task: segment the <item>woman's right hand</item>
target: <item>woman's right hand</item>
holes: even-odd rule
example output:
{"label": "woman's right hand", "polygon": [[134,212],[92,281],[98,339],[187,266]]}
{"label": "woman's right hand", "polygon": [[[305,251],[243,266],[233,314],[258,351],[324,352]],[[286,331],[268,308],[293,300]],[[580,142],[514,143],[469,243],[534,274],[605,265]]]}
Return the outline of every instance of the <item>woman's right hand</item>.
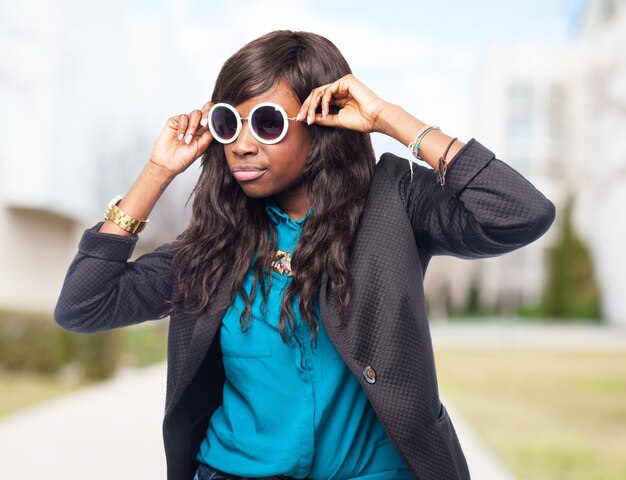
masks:
{"label": "woman's right hand", "polygon": [[[194,110],[188,114],[179,114],[168,119],[164,128],[155,143],[149,161],[167,170],[173,176],[182,172],[206,151],[213,138],[206,122],[207,114],[214,103],[208,102],[199,110]],[[201,119],[206,119],[202,122],[206,125],[201,124]]]}

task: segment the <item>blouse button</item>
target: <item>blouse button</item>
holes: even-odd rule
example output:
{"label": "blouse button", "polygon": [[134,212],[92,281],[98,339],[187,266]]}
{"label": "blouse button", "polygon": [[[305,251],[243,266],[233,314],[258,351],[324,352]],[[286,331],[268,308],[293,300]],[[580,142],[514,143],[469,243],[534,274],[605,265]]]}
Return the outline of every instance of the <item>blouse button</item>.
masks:
{"label": "blouse button", "polygon": [[370,366],[368,365],[363,369],[363,374],[367,382],[372,384],[375,383],[376,379],[376,373],[374,369]]}

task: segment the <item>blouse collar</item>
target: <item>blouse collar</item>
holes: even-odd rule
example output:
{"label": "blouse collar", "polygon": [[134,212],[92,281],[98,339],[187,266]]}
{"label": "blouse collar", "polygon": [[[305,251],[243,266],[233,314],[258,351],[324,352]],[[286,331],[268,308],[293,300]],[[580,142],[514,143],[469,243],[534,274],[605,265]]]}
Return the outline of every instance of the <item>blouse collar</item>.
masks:
{"label": "blouse collar", "polygon": [[296,228],[301,228],[302,223],[311,215],[312,211],[312,207],[310,208],[305,216],[299,219],[295,220],[293,219],[281,209],[279,205],[269,196],[266,200],[265,210],[268,215],[273,222],[277,224],[281,222],[286,222],[290,226]]}

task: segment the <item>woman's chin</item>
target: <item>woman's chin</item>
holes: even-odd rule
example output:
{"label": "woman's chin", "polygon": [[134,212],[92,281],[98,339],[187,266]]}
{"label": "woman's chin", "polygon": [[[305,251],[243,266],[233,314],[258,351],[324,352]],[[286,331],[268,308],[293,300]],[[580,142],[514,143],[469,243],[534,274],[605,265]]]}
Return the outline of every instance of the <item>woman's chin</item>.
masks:
{"label": "woman's chin", "polygon": [[253,198],[263,198],[271,196],[272,192],[264,188],[257,186],[251,185],[250,182],[239,182],[240,187],[246,196]]}

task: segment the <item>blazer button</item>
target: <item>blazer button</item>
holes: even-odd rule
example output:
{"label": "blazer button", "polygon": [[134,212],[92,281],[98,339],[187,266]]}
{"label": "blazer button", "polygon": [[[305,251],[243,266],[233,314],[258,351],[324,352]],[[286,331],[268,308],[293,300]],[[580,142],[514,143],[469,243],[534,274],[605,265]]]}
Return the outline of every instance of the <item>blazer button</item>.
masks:
{"label": "blazer button", "polygon": [[375,383],[376,379],[376,373],[374,369],[370,366],[368,365],[364,368],[363,372],[364,378],[365,378],[367,382],[372,384]]}

